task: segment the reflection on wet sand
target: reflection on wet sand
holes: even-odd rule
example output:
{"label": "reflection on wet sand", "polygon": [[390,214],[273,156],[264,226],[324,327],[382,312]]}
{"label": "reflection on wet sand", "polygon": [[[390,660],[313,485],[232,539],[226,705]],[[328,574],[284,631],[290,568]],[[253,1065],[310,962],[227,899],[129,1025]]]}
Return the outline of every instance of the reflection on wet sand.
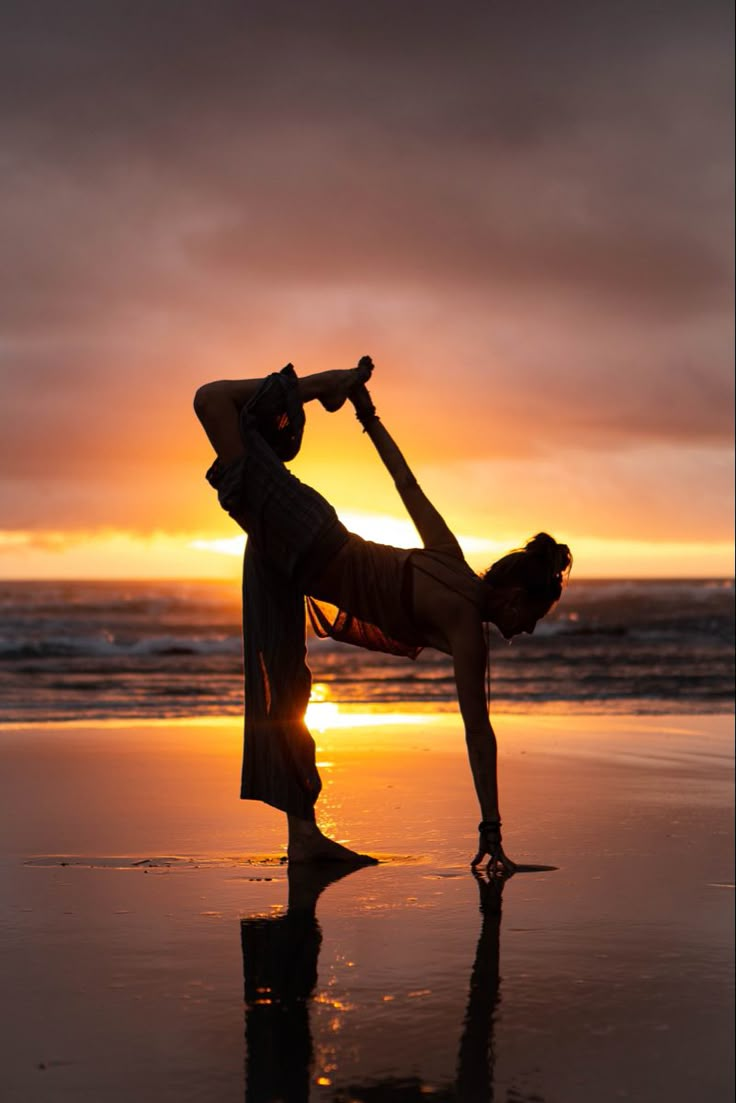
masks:
{"label": "reflection on wet sand", "polygon": [[353,867],[329,864],[311,869],[296,865],[289,868],[288,912],[280,916],[246,918],[241,921],[241,942],[243,954],[247,1055],[245,1088],[248,1103],[272,1103],[278,1099],[295,1103],[309,1099],[313,1050],[309,1016],[309,1002],[317,982],[317,966],[322,936],[316,916],[316,904],[320,894],[328,886],[353,871]]}
{"label": "reflection on wet sand", "polygon": [[[245,994],[246,1068],[246,1103],[308,1103],[313,1074],[313,1048],[310,1023],[310,1002],[316,985],[322,936],[316,913],[317,900],[326,887],[355,870],[336,865],[317,869],[290,867],[288,909],[283,916],[245,918],[241,923]],[[494,1023],[499,1003],[499,962],[503,880],[476,874],[480,897],[481,927],[469,983],[469,991],[454,1082],[445,1085],[427,1084],[418,1076],[386,1077],[350,1084],[332,1094],[333,1103],[410,1103],[431,1098],[441,1103],[492,1103],[494,1096]],[[527,1099],[542,1103],[541,1096],[514,1095],[518,1103]]]}

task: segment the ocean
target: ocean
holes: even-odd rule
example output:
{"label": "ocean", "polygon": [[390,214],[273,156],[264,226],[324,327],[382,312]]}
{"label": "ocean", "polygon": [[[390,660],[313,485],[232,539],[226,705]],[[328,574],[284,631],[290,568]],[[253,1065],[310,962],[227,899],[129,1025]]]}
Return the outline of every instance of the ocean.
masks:
{"label": "ocean", "polygon": [[[239,584],[230,582],[43,582],[0,582],[0,723],[235,715],[243,710]],[[573,581],[557,608],[529,635],[508,643],[494,635],[491,647],[492,711],[507,712],[689,713],[731,712],[734,699],[734,580]],[[404,707],[420,703],[444,711],[456,708],[450,659],[428,649],[414,662],[310,638],[309,663],[321,695],[339,704]]]}

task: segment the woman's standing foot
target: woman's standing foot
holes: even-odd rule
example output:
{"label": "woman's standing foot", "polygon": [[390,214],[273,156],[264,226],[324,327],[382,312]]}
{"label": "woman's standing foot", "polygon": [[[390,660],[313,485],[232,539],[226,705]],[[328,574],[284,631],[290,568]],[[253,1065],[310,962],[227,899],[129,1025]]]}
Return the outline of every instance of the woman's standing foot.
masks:
{"label": "woman's standing foot", "polygon": [[289,816],[289,837],[287,855],[290,863],[331,862],[340,862],[352,865],[367,865],[378,864],[378,860],[368,855],[357,852],[325,836],[314,822],[299,820]]}

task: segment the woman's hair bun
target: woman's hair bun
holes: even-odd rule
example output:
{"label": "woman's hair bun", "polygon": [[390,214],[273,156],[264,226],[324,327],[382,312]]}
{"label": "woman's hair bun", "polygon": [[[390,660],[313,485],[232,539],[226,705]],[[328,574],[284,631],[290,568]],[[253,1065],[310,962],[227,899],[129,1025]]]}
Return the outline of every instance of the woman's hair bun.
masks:
{"label": "woman's hair bun", "polygon": [[522,550],[513,551],[494,563],[482,577],[487,584],[496,588],[507,586],[521,586],[526,588],[529,594],[547,603],[547,609],[559,599],[572,563],[572,556],[568,545],[559,543],[547,533],[541,532],[529,539]]}
{"label": "woman's hair bun", "polygon": [[540,532],[530,539],[525,546],[526,554],[538,559],[546,565],[552,578],[557,578],[562,582],[572,563],[572,557],[569,547],[565,544],[560,544],[551,536],[544,532]]}

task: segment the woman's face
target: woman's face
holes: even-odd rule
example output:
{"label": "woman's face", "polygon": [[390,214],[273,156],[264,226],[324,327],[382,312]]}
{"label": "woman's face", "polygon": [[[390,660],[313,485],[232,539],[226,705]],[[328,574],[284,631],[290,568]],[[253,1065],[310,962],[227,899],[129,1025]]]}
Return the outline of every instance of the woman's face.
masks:
{"label": "woman's face", "polygon": [[538,599],[532,599],[527,591],[520,587],[509,587],[497,604],[494,613],[493,620],[505,639],[509,640],[515,636],[523,633],[532,634],[538,621],[545,615],[548,610]]}

